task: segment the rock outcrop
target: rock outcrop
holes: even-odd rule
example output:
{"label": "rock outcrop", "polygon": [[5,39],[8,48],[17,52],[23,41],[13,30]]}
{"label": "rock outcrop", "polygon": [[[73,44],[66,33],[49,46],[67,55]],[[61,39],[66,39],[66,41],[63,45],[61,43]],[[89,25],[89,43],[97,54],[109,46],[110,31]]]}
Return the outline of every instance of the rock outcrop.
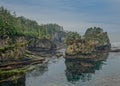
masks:
{"label": "rock outcrop", "polygon": [[24,37],[20,36],[22,37],[16,37],[16,38],[13,42],[13,39],[9,38],[3,39],[5,40],[1,39],[0,40],[1,40],[0,43],[0,61],[9,60],[14,58],[15,59],[19,59],[17,58],[23,57],[23,56],[25,53],[26,47],[25,47],[27,43],[27,42]]}
{"label": "rock outcrop", "polygon": [[66,48],[66,56],[73,56],[74,59],[74,56],[85,55],[89,55],[93,53],[94,52],[99,52],[109,50],[110,46],[110,43],[109,38],[107,34],[107,32],[102,32],[104,31],[100,28],[99,28],[93,27],[95,28],[88,28],[83,37],[79,36],[78,35],[77,33],[68,33],[68,35],[69,36],[69,34],[71,34],[70,36],[72,37],[69,37],[66,38],[67,42],[66,43],[67,47]]}

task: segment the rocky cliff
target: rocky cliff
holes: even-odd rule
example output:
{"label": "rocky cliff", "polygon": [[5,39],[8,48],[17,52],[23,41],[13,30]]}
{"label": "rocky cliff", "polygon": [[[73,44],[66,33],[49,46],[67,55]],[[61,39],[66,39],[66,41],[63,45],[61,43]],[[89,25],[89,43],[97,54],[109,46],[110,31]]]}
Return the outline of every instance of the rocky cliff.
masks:
{"label": "rocky cliff", "polygon": [[[110,48],[110,43],[109,38],[106,31],[105,33],[101,28],[97,28],[95,27],[93,28],[88,28],[83,37],[79,36],[79,34],[73,33],[72,32],[71,37],[68,37],[65,39],[67,40],[66,45],[67,45],[66,50],[66,55],[74,56],[83,54],[84,55],[88,55],[93,53],[94,52],[102,51],[107,50]],[[68,35],[69,36],[69,32]]]}
{"label": "rocky cliff", "polygon": [[25,51],[26,47],[25,47],[27,43],[27,42],[24,37],[16,37],[16,38],[13,42],[13,39],[9,38],[4,39],[0,39],[0,61],[8,60],[13,59],[13,60],[16,59],[23,57],[23,56],[25,53]]}

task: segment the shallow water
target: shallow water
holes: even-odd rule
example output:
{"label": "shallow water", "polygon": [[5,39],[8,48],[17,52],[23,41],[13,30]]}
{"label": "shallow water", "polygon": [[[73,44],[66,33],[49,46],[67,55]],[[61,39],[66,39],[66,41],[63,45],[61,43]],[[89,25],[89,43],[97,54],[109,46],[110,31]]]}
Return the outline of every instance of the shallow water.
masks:
{"label": "shallow water", "polygon": [[35,70],[31,72],[26,74],[26,80],[25,82],[26,86],[92,86],[96,84],[99,79],[106,77],[111,76],[115,74],[119,74],[120,72],[120,67],[119,69],[120,61],[120,53],[110,53],[107,59],[107,60],[95,63],[94,63],[93,67],[87,67],[87,68],[83,65],[78,65],[82,62],[80,61],[77,62],[73,61],[65,61],[65,59],[61,57],[61,58],[50,61],[45,70],[41,72],[42,71],[36,70]]}
{"label": "shallow water", "polygon": [[[62,57],[58,58],[51,59],[49,62],[42,67],[38,67],[37,69],[27,73],[25,75],[21,82],[19,82],[19,86],[96,86],[100,81],[100,80],[105,78],[106,77],[110,77],[118,74],[119,76],[120,72],[120,67],[119,69],[120,63],[120,53],[108,53],[110,54],[105,54],[103,61],[92,62],[86,61],[88,62],[84,61],[67,60]],[[3,85],[1,84],[0,86],[10,86],[8,85]],[[9,85],[11,86],[15,86],[13,85]]]}

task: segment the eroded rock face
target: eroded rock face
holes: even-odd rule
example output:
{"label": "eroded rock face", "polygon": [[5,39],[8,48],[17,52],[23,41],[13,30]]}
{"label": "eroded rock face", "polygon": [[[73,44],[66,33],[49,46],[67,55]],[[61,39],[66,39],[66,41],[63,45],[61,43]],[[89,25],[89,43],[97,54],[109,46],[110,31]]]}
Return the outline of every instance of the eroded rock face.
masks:
{"label": "eroded rock face", "polygon": [[[74,56],[83,54],[85,55],[90,54],[94,52],[102,51],[107,50],[110,48],[110,43],[109,38],[107,34],[107,32],[102,32],[104,31],[100,28],[99,28],[93,27],[95,28],[88,28],[83,37],[82,39],[80,36],[76,36],[78,37],[76,38],[74,37],[76,37],[74,34],[71,38],[72,40],[71,41],[69,37],[69,41],[67,41],[66,54],[67,55]],[[72,39],[73,37],[74,39]],[[67,38],[66,40],[68,40]]]}
{"label": "eroded rock face", "polygon": [[1,40],[0,43],[0,59],[1,61],[8,60],[12,58],[16,59],[22,57],[23,57],[23,56],[25,53],[25,49],[26,47],[25,46],[27,42],[24,37],[15,37],[17,38],[13,41],[11,38],[7,38],[3,40],[4,39],[0,39]]}
{"label": "eroded rock face", "polygon": [[33,39],[32,41],[28,46],[29,49],[51,49],[56,47],[50,40],[46,39]]}
{"label": "eroded rock face", "polygon": [[65,38],[66,34],[64,31],[60,31],[55,33],[50,37],[52,38],[47,39],[49,38],[40,38],[42,39],[38,38],[27,38],[27,40],[31,40],[31,42],[28,46],[28,49],[32,50],[30,49],[44,50],[51,50],[49,49],[53,50],[56,49],[61,46],[61,43],[63,46],[63,39]]}

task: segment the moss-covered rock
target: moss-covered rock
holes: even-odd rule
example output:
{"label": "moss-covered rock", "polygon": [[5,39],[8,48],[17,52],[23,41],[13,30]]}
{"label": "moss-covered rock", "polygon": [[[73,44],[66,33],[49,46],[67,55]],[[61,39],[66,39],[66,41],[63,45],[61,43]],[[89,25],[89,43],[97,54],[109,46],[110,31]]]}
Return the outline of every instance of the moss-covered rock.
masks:
{"label": "moss-covered rock", "polygon": [[77,34],[79,33],[70,33],[70,35],[68,34],[69,37],[66,38],[66,46],[67,44],[66,51],[66,55],[70,55],[72,56],[84,54],[84,55],[93,53],[94,52],[105,50],[110,48],[110,43],[109,38],[107,34],[107,32],[103,32],[103,29],[102,29],[98,27],[99,28],[93,27],[95,28],[88,28],[86,32],[85,31],[85,35],[81,38],[82,37]]}

